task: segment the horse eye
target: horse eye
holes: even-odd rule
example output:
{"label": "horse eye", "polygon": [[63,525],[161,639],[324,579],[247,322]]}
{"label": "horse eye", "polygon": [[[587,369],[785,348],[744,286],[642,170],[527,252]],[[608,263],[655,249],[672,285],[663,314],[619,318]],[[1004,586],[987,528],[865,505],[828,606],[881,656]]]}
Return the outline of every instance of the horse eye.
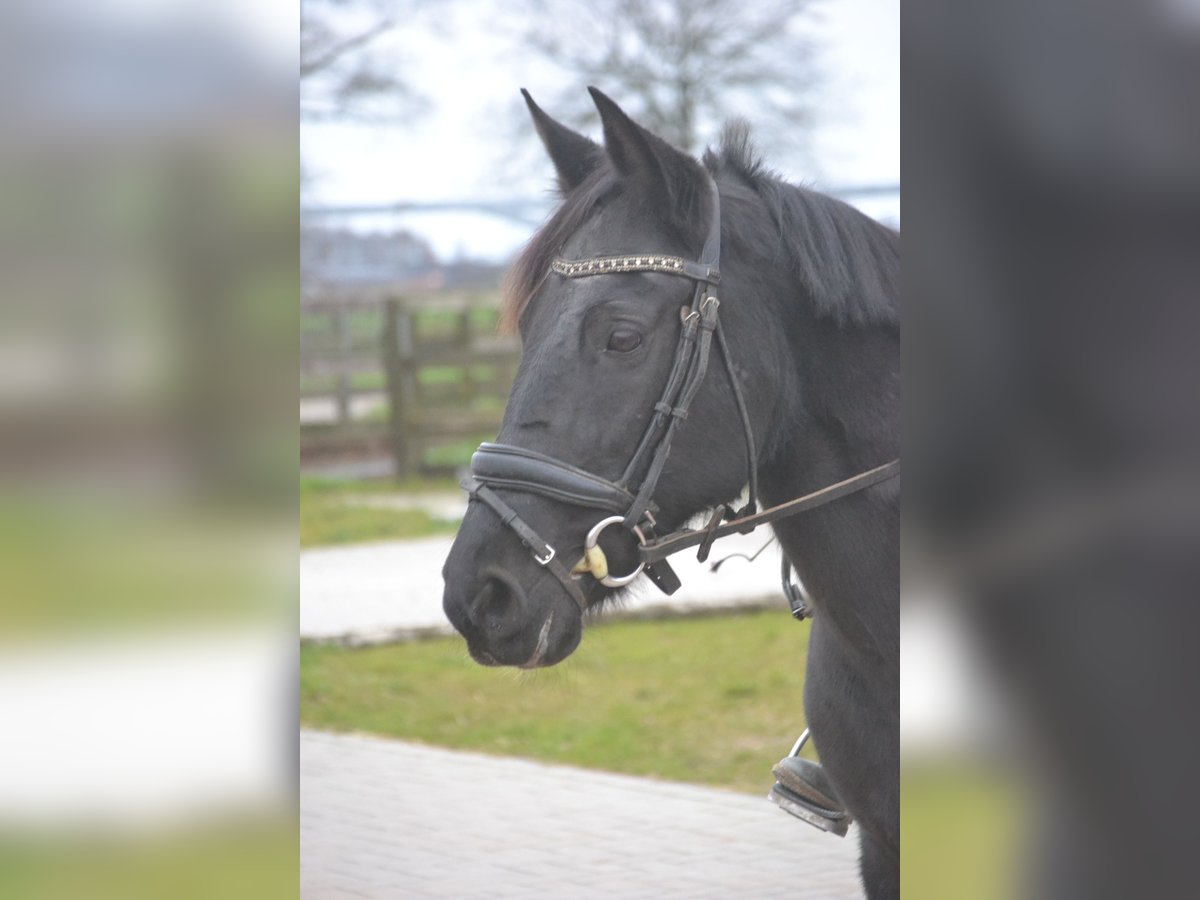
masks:
{"label": "horse eye", "polygon": [[625,353],[630,352],[640,346],[641,340],[641,335],[636,332],[629,330],[617,330],[610,335],[607,346],[607,350]]}

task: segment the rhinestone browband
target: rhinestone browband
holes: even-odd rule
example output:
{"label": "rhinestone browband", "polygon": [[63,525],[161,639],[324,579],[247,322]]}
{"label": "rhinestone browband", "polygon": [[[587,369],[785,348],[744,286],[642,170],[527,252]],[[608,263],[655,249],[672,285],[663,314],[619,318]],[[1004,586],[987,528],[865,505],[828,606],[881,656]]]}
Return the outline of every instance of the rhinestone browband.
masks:
{"label": "rhinestone browband", "polygon": [[551,265],[552,271],[567,277],[578,277],[602,273],[655,271],[670,273],[677,273],[683,271],[685,262],[681,257],[652,255],[650,256],[628,256],[600,257],[578,261],[572,261],[556,258]]}

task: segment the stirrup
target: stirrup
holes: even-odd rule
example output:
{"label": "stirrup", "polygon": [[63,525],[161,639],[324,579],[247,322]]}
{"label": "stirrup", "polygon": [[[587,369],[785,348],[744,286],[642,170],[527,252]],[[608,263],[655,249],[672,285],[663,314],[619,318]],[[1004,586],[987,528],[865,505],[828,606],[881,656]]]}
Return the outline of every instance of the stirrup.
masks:
{"label": "stirrup", "polygon": [[794,746],[791,753],[777,764],[772,771],[777,780],[768,795],[769,799],[786,812],[824,831],[844,837],[853,818],[844,808],[822,767],[817,763],[797,756],[810,735],[806,729]]}

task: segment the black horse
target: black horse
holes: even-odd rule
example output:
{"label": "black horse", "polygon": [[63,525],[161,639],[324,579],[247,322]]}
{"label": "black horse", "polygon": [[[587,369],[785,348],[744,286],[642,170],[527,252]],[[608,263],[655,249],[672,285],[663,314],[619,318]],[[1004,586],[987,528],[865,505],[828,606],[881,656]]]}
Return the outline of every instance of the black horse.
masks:
{"label": "black horse", "polygon": [[[508,463],[556,466],[557,481],[599,476],[601,499],[588,504],[556,491],[507,490],[499,477],[481,497],[475,482],[470,507],[445,566],[444,610],[477,661],[485,665],[550,666],[569,656],[581,640],[584,612],[615,594],[596,577],[567,575],[601,516],[596,512],[619,482],[657,415],[671,416],[660,395],[673,373],[682,337],[709,288],[720,295],[721,346],[686,413],[676,415],[670,453],[653,488],[653,522],[661,534],[738,496],[747,481],[748,448],[764,502],[779,504],[899,456],[900,426],[899,235],[837,200],[783,182],[762,167],[741,124],[726,127],[719,149],[698,162],[637,125],[602,93],[592,90],[604,130],[604,147],[552,120],[526,96],[535,124],[557,172],[563,203],[515,262],[506,287],[506,317],[523,336],[523,357],[497,441],[521,449]],[[814,608],[804,695],[807,722],[832,783],[861,828],[863,882],[871,898],[899,896],[899,479],[893,479],[773,526],[784,551],[801,576]],[[610,573],[635,572],[640,554],[635,531],[605,527],[597,540]],[[719,214],[720,285],[703,284],[704,273],[681,277],[670,269],[706,253]],[[579,277],[570,260],[614,259],[652,265],[617,266],[602,277]],[[625,486],[636,495],[645,467]]]}

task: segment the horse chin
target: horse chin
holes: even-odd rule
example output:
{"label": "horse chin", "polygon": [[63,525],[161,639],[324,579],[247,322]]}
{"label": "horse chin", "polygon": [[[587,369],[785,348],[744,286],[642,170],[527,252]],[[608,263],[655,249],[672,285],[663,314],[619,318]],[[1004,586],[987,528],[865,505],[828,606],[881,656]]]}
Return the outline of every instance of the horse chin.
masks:
{"label": "horse chin", "polygon": [[468,650],[473,660],[478,664],[491,667],[510,667],[528,670],[554,666],[568,657],[579,645],[579,638],[577,634],[573,639],[561,640],[555,645],[539,642],[531,655],[524,658],[514,657],[503,651],[495,651],[472,646],[468,643]]}
{"label": "horse chin", "polygon": [[564,610],[556,608],[549,612],[533,634],[534,623],[513,639],[485,644],[476,640],[468,639],[468,650],[473,660],[484,666],[499,667],[507,666],[524,669],[546,668],[557,664],[569,656],[579,645],[582,634],[582,624],[579,615],[568,615]]}

